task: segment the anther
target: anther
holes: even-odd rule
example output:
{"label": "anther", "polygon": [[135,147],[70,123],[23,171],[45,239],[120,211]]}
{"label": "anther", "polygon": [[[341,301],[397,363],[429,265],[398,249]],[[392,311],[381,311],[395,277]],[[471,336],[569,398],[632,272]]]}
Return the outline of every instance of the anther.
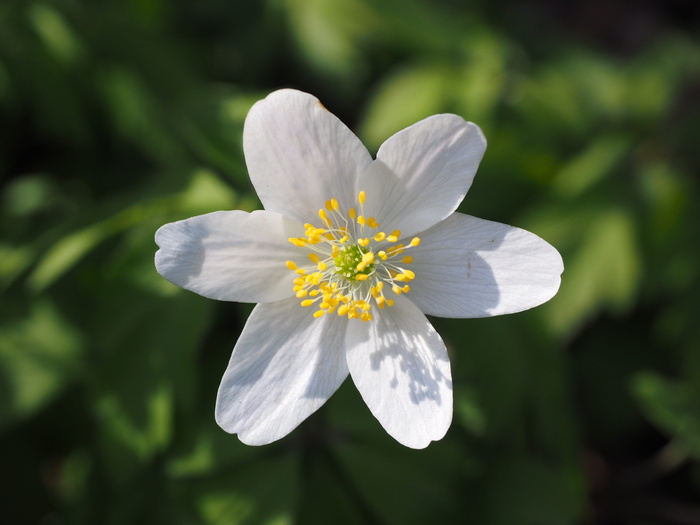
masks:
{"label": "anther", "polygon": [[[325,208],[319,209],[318,215],[323,227],[319,228],[309,223],[304,224],[304,236],[288,239],[291,244],[311,251],[306,255],[313,265],[299,267],[297,261],[285,261],[286,267],[297,275],[293,280],[293,291],[300,300],[301,306],[307,307],[317,303],[317,311],[313,313],[315,318],[328,314],[337,313],[350,319],[356,318],[366,321],[372,320],[371,304],[382,309],[395,303],[382,294],[386,283],[395,294],[408,293],[411,289],[406,283],[415,277],[414,273],[392,263],[383,262],[402,253],[409,247],[418,246],[420,239],[416,236],[408,246],[397,243],[402,233],[397,229],[389,234],[378,230],[379,224],[375,218],[364,215],[366,192],[360,191],[357,196],[358,208],[350,208],[346,215],[341,211],[338,200],[334,197],[324,202]],[[356,237],[358,231],[364,232],[365,226],[375,230],[370,237]],[[385,241],[391,243],[385,250],[375,250],[371,243],[381,243]],[[400,263],[407,264],[413,262],[413,257],[403,256]]]}

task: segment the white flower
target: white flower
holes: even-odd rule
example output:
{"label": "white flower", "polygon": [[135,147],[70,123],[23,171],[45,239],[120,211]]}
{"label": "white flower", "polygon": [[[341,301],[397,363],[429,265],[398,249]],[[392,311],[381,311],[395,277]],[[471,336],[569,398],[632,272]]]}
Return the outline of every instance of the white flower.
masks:
{"label": "white flower", "polygon": [[527,231],[455,212],[470,186],[487,144],[479,128],[456,115],[442,114],[425,119],[387,139],[374,160],[356,136],[310,94],[283,89],[254,104],[246,118],[243,145],[250,178],[264,206],[263,212],[220,211],[164,225],[156,232],[158,272],[176,285],[213,299],[257,303],[235,347],[218,392],[215,418],[221,427],[252,446],[266,444],[282,438],[325,403],[349,374],[370,410],[389,434],[407,447],[422,448],[444,436],[452,419],[452,384],[448,350],[424,314],[458,318],[482,317],[518,312],[544,303],[557,292],[564,263],[554,247]]}

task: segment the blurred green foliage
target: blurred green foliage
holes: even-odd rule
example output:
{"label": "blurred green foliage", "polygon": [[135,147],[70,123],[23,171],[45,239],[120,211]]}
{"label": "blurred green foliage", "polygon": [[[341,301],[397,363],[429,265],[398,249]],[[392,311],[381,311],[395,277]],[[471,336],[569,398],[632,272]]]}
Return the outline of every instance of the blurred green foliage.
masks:
{"label": "blurred green foliage", "polygon": [[[134,0],[3,0],[0,11],[0,522],[11,524],[342,524],[475,523],[488,525],[655,524],[700,523],[700,255],[699,218],[700,52],[698,9],[680,2],[587,3],[396,0],[275,0],[255,2]],[[434,321],[452,351],[456,413],[448,437],[423,451],[404,450],[381,430],[349,382],[316,414],[282,442],[261,448],[246,447],[219,429],[213,419],[215,392],[250,306],[216,303],[172,287],[155,273],[153,233],[161,224],[212,210],[259,207],[248,180],[241,149],[242,124],[251,103],[283,85],[315,93],[375,150],[390,134],[432,113],[455,112],[481,125],[490,144],[473,188],[460,209],[467,213],[528,228],[561,249],[566,268],[560,293],[548,304],[531,312],[495,319]]]}

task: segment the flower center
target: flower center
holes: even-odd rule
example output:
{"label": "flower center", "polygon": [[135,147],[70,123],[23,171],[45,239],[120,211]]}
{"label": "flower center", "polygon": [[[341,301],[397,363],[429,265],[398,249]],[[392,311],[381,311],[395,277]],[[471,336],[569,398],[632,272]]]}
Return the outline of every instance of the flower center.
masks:
{"label": "flower center", "polygon": [[334,257],[336,272],[350,281],[356,281],[358,274],[366,275],[370,275],[374,269],[374,262],[370,263],[360,270],[357,269],[363,261],[363,257],[370,253],[367,249],[354,244],[350,244],[340,249],[338,256]]}
{"label": "flower center", "polygon": [[420,239],[416,236],[407,245],[399,243],[401,232],[397,229],[388,234],[379,230],[379,225],[374,218],[364,216],[365,191],[358,193],[358,209],[351,208],[344,214],[335,198],[326,202],[325,208],[320,209],[318,215],[324,227],[320,228],[310,224],[305,224],[305,237],[289,238],[289,242],[298,247],[310,250],[307,256],[313,265],[299,266],[291,260],[286,262],[287,267],[296,273],[293,289],[304,307],[315,305],[318,309],[312,314],[316,317],[331,313],[367,321],[372,320],[371,309],[374,304],[381,309],[387,306],[393,306],[394,302],[383,294],[386,285],[395,294],[407,293],[411,290],[407,283],[415,278],[415,274],[405,267],[412,262],[412,257],[402,255],[405,250],[419,245]]}

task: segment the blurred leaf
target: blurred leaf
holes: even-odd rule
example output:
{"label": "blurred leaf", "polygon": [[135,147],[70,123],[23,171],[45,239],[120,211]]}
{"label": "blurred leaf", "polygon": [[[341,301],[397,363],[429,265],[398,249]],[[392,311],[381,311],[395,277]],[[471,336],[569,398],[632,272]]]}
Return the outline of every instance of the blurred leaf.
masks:
{"label": "blurred leaf", "polygon": [[615,444],[622,443],[638,432],[643,423],[638,404],[631,394],[629,384],[632,378],[643,369],[667,369],[669,365],[669,355],[663,351],[663,347],[651,338],[648,332],[641,330],[636,319],[618,319],[602,315],[599,320],[577,337],[572,364],[577,376],[576,396],[579,422],[586,431],[586,439],[595,443]]}
{"label": "blurred leaf", "polygon": [[336,452],[341,470],[352,485],[352,490],[347,489],[350,496],[361,497],[368,512],[377,522],[385,524],[402,524],[436,522],[441,523],[458,514],[462,503],[457,481],[462,470],[470,467],[471,461],[462,447],[447,440],[431,444],[429,449],[418,451],[396,447],[393,443],[367,442],[358,441],[338,447]]}
{"label": "blurred leaf", "polygon": [[16,278],[30,266],[34,258],[33,250],[26,247],[16,247],[0,244],[0,292],[4,291]]}
{"label": "blurred leaf", "polygon": [[366,503],[353,485],[347,474],[334,456],[327,449],[320,447],[316,447],[308,450],[304,457],[305,461],[303,470],[304,496],[296,522],[312,525],[323,525],[329,523],[340,525],[347,525],[361,523],[376,522],[376,518],[367,507]]}
{"label": "blurred leaf", "polygon": [[237,202],[237,194],[233,189],[210,171],[205,169],[197,169],[192,175],[190,184],[181,194],[176,196],[172,204],[171,212],[175,211],[186,216],[220,210],[235,209]]}
{"label": "blurred leaf", "polygon": [[286,454],[259,458],[254,462],[231,466],[215,475],[200,479],[194,478],[180,483],[176,489],[183,499],[194,501],[200,517],[199,523],[210,525],[243,525],[247,524],[276,525],[290,525],[294,523],[293,516],[297,508],[300,495],[299,472],[299,461],[294,455]]}
{"label": "blurred leaf", "polygon": [[65,237],[55,244],[51,248],[31,275],[29,279],[29,285],[35,291],[41,291],[70,269],[99,243],[117,232],[115,222],[103,222],[94,224],[80,231]]}
{"label": "blurred leaf", "polygon": [[58,59],[64,62],[69,63],[74,62],[81,54],[82,47],[74,32],[69,26],[61,14],[50,5],[46,3],[35,2],[30,4],[28,11],[28,16],[35,30],[42,40],[49,51]]}
{"label": "blurred leaf", "polygon": [[155,214],[162,215],[164,209],[173,211],[177,210],[178,214],[188,216],[213,210],[234,208],[235,193],[207,170],[198,170],[193,173],[190,186],[183,192],[170,197],[158,198],[131,206],[105,220],[92,223],[87,227],[64,237],[57,242],[44,254],[28,279],[28,283],[31,289],[36,292],[43,290],[72,268],[86,255],[102,242],[116,234],[138,225]]}
{"label": "blurred leaf", "polygon": [[462,385],[454,392],[455,400],[455,404],[454,408],[455,412],[455,416],[467,430],[477,436],[482,436],[486,429],[486,417],[483,410],[478,402],[476,392],[467,385]]}
{"label": "blurred leaf", "polygon": [[[579,460],[581,439],[578,433],[578,423],[575,411],[577,406],[572,399],[572,379],[568,364],[567,355],[545,338],[541,330],[533,330],[537,324],[527,317],[535,318],[535,312],[525,313],[518,318],[523,323],[522,334],[527,338],[528,366],[528,416],[529,444],[550,458],[558,460],[559,464],[569,465],[569,473],[573,476],[577,473],[574,466]],[[579,472],[581,485],[583,485],[582,473]]]}
{"label": "blurred leaf", "polygon": [[578,131],[590,121],[590,115],[586,114],[579,99],[576,83],[565,73],[559,65],[553,66],[544,66],[543,70],[528,78],[519,86],[520,91],[515,98],[517,102],[516,109],[525,113],[524,119],[541,133],[552,134],[557,130]]}
{"label": "blurred leaf", "polygon": [[667,249],[670,243],[678,242],[678,237],[687,235],[685,229],[687,225],[681,222],[686,218],[690,198],[693,192],[687,181],[681,175],[668,165],[663,164],[651,163],[640,168],[639,176],[641,189],[650,209],[648,233],[655,249]]}
{"label": "blurred leaf", "polygon": [[466,57],[457,74],[457,79],[451,79],[450,85],[455,99],[457,103],[456,112],[464,116],[467,120],[473,121],[485,128],[488,121],[492,118],[497,106],[501,99],[506,81],[506,70],[507,52],[505,39],[500,35],[494,35],[483,32],[473,32],[464,44]]}
{"label": "blurred leaf", "polygon": [[48,174],[28,174],[10,181],[3,189],[2,197],[3,213],[11,217],[25,217],[36,213],[47,207],[55,196],[56,186],[54,182]]}
{"label": "blurred leaf", "polygon": [[696,459],[700,457],[700,385],[665,379],[655,372],[640,372],[633,378],[632,389],[643,410],[651,420],[673,438],[679,441]]}
{"label": "blurred leaf", "polygon": [[11,83],[10,75],[4,62],[0,56],[0,102],[5,103],[9,102],[10,88],[10,81]]}
{"label": "blurred leaf", "polygon": [[359,41],[371,31],[379,21],[375,19],[371,7],[362,0],[337,0],[332,3],[321,0],[284,0],[283,4],[289,18],[290,25],[302,51],[302,55],[321,71],[347,77],[358,70],[360,51]]}
{"label": "blurred leaf", "polygon": [[164,127],[164,119],[163,110],[151,88],[138,73],[124,67],[112,66],[102,68],[97,79],[106,107],[111,113],[111,117],[117,129],[123,136],[144,149],[150,154],[164,162],[172,162],[172,157],[176,158],[181,154],[171,135]]}
{"label": "blurred leaf", "polygon": [[362,125],[360,134],[371,148],[375,149],[389,137],[404,128],[422,119],[439,112],[444,106],[454,72],[444,65],[434,64],[420,64],[399,70],[390,76],[382,83],[369,106]]}
{"label": "blurred leaf", "polygon": [[[528,358],[525,340],[514,326],[512,319],[489,319],[457,320],[435,319],[434,324],[447,343],[450,350],[457,405],[457,421],[467,425],[468,430],[472,424],[481,429],[483,439],[487,441],[506,438],[515,443],[520,443],[524,435],[523,425],[527,402]],[[460,405],[464,403],[463,385],[466,385],[466,396],[471,402],[472,417],[477,418],[463,420]]]}
{"label": "blurred leaf", "polygon": [[49,300],[41,300],[33,303],[26,317],[18,319],[16,312],[10,315],[6,313],[0,328],[0,390],[3,400],[0,406],[0,428],[5,428],[17,420],[27,418],[51,401],[67,384],[76,377],[82,365],[83,349],[83,339],[79,332],[59,312]]}
{"label": "blurred leaf", "polygon": [[[150,462],[154,456],[170,444],[176,405],[185,407],[192,403],[195,390],[193,360],[198,343],[208,322],[212,304],[194,296],[182,296],[179,300],[159,299],[134,291],[128,294],[123,293],[100,314],[100,353],[103,354],[93,378],[95,415],[98,419],[103,451],[108,467],[115,482],[125,484],[142,463]],[[128,314],[112,315],[127,307],[131,308]]]}
{"label": "blurred leaf", "polygon": [[561,249],[564,255],[564,270],[561,287],[555,298],[542,308],[552,329],[558,333],[566,333],[603,308],[621,311],[634,299],[641,273],[640,251],[636,239],[635,225],[630,214],[621,209],[610,208],[577,213],[569,212],[567,217],[562,208],[555,217],[551,215],[546,218],[541,215],[532,229]]}
{"label": "blurred leaf", "polygon": [[244,120],[249,109],[260,97],[241,93],[228,87],[218,86],[210,93],[205,93],[198,107],[198,119],[188,118],[177,123],[188,147],[204,162],[211,167],[222,171],[242,186],[249,187],[250,183],[243,158],[242,137]]}
{"label": "blurred leaf", "polygon": [[573,198],[578,196],[610,174],[625,156],[629,154],[632,142],[628,137],[604,135],[593,140],[583,152],[564,165],[551,182],[554,191],[564,198]]}

